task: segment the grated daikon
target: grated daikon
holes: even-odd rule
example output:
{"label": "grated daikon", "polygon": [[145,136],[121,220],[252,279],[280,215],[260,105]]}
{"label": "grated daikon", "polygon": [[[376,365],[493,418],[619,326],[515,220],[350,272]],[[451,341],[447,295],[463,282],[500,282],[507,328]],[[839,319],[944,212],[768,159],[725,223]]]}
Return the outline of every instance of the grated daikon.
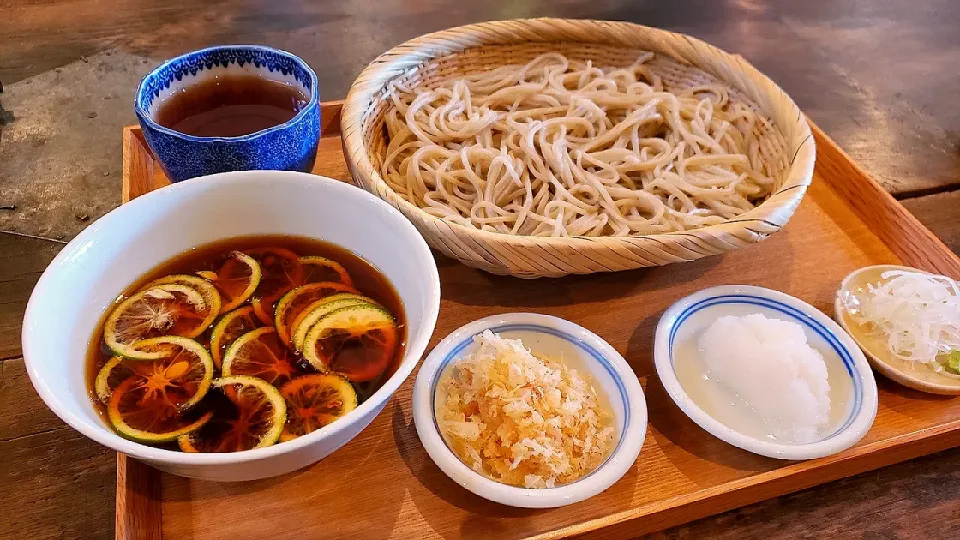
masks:
{"label": "grated daikon", "polygon": [[704,376],[727,389],[732,395],[729,403],[713,405],[747,408],[748,414],[761,423],[769,438],[782,442],[801,444],[817,441],[821,432],[830,422],[831,402],[827,368],[820,353],[808,344],[803,328],[797,323],[768,318],[761,314],[751,314],[741,317],[729,315],[720,317],[709,326],[699,338],[700,355],[707,370]]}

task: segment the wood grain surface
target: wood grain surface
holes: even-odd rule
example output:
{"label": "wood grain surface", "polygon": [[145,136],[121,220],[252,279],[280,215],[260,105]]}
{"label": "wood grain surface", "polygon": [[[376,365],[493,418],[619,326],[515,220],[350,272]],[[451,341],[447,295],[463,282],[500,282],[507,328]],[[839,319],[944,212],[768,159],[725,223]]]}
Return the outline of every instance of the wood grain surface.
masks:
{"label": "wood grain surface", "polygon": [[[720,442],[694,425],[673,404],[654,375],[652,364],[652,336],[660,313],[676,299],[702,288],[718,284],[747,283],[783,290],[829,311],[839,280],[858,266],[900,262],[960,277],[960,260],[844,155],[816,126],[812,126],[819,152],[814,182],[799,210],[785,229],[759,245],[702,261],[638,271],[529,282],[486,274],[436,254],[444,296],[432,344],[469,320],[507,311],[537,311],[573,320],[597,332],[624,355],[644,384],[651,423],[640,459],[621,481],[592,500],[561,509],[531,512],[505,508],[471,495],[452,482],[427,458],[416,436],[409,407],[413,376],[398,391],[384,413],[347,446],[313,467],[282,477],[232,486],[160,474],[160,491],[151,502],[143,485],[130,485],[124,478],[148,474],[149,468],[122,457],[119,463],[118,504],[135,496],[141,503],[133,510],[117,507],[120,538],[155,538],[156,517],[162,516],[162,539],[230,538],[252,531],[293,538],[301,532],[282,530],[281,524],[292,517],[311,530],[325,529],[332,538],[486,538],[493,529],[500,538],[556,537],[627,538],[953,446],[960,444],[960,401],[920,394],[881,379],[880,409],[870,433],[853,449],[825,459],[791,463],[758,457]],[[125,129],[127,199],[168,184],[159,167],[153,164],[138,127]],[[350,182],[332,124],[320,148],[314,173]],[[390,513],[357,518],[357,501],[372,502]],[[305,493],[322,500],[324,512],[317,514],[303,499]],[[129,535],[129,523],[143,523],[142,536]],[[334,102],[323,109],[330,115],[341,105]],[[242,517],[258,524],[255,530]]]}
{"label": "wood grain surface", "polygon": [[[382,51],[422,33],[482,20],[529,16],[585,17],[625,20],[686,32],[744,56],[776,81],[841,147],[878,180],[955,252],[960,250],[960,192],[954,191],[960,181],[960,108],[951,105],[960,93],[960,2],[949,0],[896,1],[818,0],[771,2],[760,0],[697,0],[662,2],[650,0],[484,1],[400,0],[310,1],[144,0],[132,4],[118,0],[0,0],[0,82],[7,86],[102,51],[119,49],[159,60],[197,47],[221,43],[255,42],[286,48],[304,57],[318,72],[324,99],[341,98],[360,69]],[[0,538],[113,538],[114,501],[114,454],[77,435],[49,413],[29,385],[20,356],[19,327],[25,303],[40,272],[63,243],[0,233],[0,360],[0,457]],[[658,534],[659,538],[960,538],[960,451],[953,450],[758,504]],[[14,178],[0,161],[0,213],[13,204],[4,182],[30,182],[29,178]],[[5,94],[0,93],[0,145],[18,143],[4,136],[3,125],[26,113],[2,108]],[[35,213],[36,229],[64,238],[68,229]],[[110,97],[116,90],[104,82],[77,90]],[[76,156],[50,147],[48,160],[70,161]],[[126,99],[102,102],[103,107],[130,107]],[[47,134],[40,133],[23,144],[42,145]],[[119,193],[119,174],[97,181],[112,182]],[[85,191],[62,195],[84,202]]]}
{"label": "wood grain surface", "polygon": [[0,0],[4,21],[0,26],[0,81],[8,84],[80,59],[103,49],[115,47],[161,60],[196,48],[223,43],[261,43],[283,48],[301,56],[317,71],[323,100],[341,99],[362,68],[379,54],[400,43],[427,32],[485,20],[542,16],[625,20],[687,33],[731,52],[741,54],[787,91],[804,111],[893,193],[908,195],[960,185],[960,111],[948,105],[960,91],[958,71],[960,7],[954,0],[899,1],[807,0],[800,2],[757,0],[569,0],[561,1],[355,0],[350,2],[305,0],[231,2],[227,0],[141,0],[132,5],[120,0]]}

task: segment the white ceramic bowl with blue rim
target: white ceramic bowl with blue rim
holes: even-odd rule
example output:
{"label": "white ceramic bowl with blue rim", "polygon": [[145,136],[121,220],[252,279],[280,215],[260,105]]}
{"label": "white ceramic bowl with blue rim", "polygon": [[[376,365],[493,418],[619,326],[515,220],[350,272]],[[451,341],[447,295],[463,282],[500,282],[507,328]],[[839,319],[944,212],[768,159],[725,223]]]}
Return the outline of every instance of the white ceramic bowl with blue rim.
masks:
{"label": "white ceramic bowl with blue rim", "polygon": [[[434,348],[421,367],[413,392],[413,414],[418,434],[430,458],[452,479],[468,490],[489,500],[514,507],[537,508],[559,507],[584,500],[610,487],[626,473],[637,459],[645,437],[647,421],[647,410],[643,390],[634,372],[620,354],[599,336],[574,323],[552,316],[530,313],[512,313],[487,317],[463,326],[446,337]],[[448,447],[439,432],[435,412],[436,387],[441,373],[459,359],[469,354],[474,346],[473,337],[488,329],[505,338],[520,339],[533,353],[562,358],[569,365],[590,374],[594,386],[607,397],[612,409],[618,438],[614,449],[609,456],[595,471],[576,481],[552,488],[528,489],[499,483],[482,476],[460,461]]]}
{"label": "white ceramic bowl with blue rim", "polygon": [[[878,391],[872,371],[864,355],[851,337],[829,317],[809,304],[784,293],[756,286],[730,285],[709,288],[683,298],[668,309],[660,319],[655,335],[654,358],[658,375],[667,392],[685,414],[706,431],[728,443],[748,451],[773,458],[795,460],[811,459],[834,454],[855,445],[869,430],[877,413]],[[810,345],[821,353],[828,369],[848,377],[852,390],[840,422],[819,440],[806,444],[788,444],[754,438],[732,429],[703,410],[688,394],[678,379],[675,367],[675,353],[678,344],[699,334],[721,315],[741,316],[758,312],[767,317],[793,322],[802,326]]]}

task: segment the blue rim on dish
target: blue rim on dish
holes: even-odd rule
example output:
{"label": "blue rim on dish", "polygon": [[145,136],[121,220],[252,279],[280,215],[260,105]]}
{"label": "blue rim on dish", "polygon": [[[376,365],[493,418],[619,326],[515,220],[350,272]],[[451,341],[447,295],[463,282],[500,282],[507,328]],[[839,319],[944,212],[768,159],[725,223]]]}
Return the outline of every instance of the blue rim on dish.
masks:
{"label": "blue rim on dish", "polygon": [[860,411],[863,399],[863,388],[859,377],[855,375],[856,367],[853,359],[848,350],[842,345],[834,334],[821,324],[801,311],[793,307],[769,298],[741,294],[737,295],[721,295],[703,299],[689,306],[678,315],[670,330],[669,339],[669,356],[672,367],[674,362],[673,354],[675,338],[682,324],[693,314],[711,306],[721,304],[742,304],[759,306],[779,312],[796,320],[822,338],[839,357],[852,381],[853,387],[853,403],[844,423],[822,441],[832,438],[849,427]]}
{"label": "blue rim on dish", "polygon": [[[710,434],[730,444],[754,453],[779,459],[810,459],[827,456],[844,450],[856,444],[867,432],[872,425],[878,409],[878,392],[872,371],[866,359],[852,338],[831,318],[807,303],[781,292],[760,287],[731,285],[712,287],[690,295],[678,301],[664,312],[657,327],[654,346],[654,360],[658,375],[669,396],[688,417]],[[674,363],[674,345],[681,327],[695,314],[705,309],[722,304],[732,304],[774,311],[803,326],[805,330],[819,336],[836,355],[851,383],[852,389],[852,403],[842,424],[827,436],[807,444],[789,444],[763,440],[745,435],[731,428],[704,411],[688,394],[677,378]]]}
{"label": "blue rim on dish", "polygon": [[[316,73],[301,58],[285,50],[256,45],[227,45],[210,47],[198,50],[167,60],[149,72],[140,82],[135,97],[135,111],[140,120],[161,133],[176,136],[188,141],[200,142],[209,141],[237,141],[257,138],[288,127],[300,121],[314,109],[319,107],[319,88]],[[225,66],[234,62],[242,66],[247,62],[258,67],[266,67],[270,72],[279,71],[285,75],[289,71],[309,92],[307,104],[291,119],[281,124],[249,134],[235,137],[202,137],[184,134],[158,124],[152,119],[148,109],[159,95],[160,91],[169,87],[172,79],[180,80],[187,75],[195,75],[203,68],[209,69],[220,66]],[[267,59],[268,55],[287,60],[279,63],[274,59]],[[208,63],[205,58],[213,58]]]}
{"label": "blue rim on dish", "polygon": [[[587,342],[571,334],[556,329],[534,324],[507,324],[488,328],[493,333],[510,332],[531,332],[552,335],[575,345],[588,354],[601,365],[610,376],[616,386],[624,412],[624,416],[618,427],[620,435],[625,431],[630,422],[631,416],[631,409],[627,390],[619,373],[602,354]],[[433,379],[429,394],[435,398],[440,377],[450,363],[460,358],[462,352],[474,342],[474,338],[480,334],[473,334],[466,337],[455,346],[444,356],[436,370],[438,376]],[[590,473],[571,483],[580,482],[591,476],[603,466],[619,449],[623,441],[623,437],[618,437],[617,445],[612,449],[605,460]],[[431,414],[434,420],[434,425],[439,433],[439,426],[436,421],[435,400],[431,404]]]}
{"label": "blue rim on dish", "polygon": [[[486,317],[464,325],[442,339],[424,361],[417,376],[412,395],[412,411],[417,433],[429,457],[447,476],[466,489],[489,500],[510,506],[528,508],[555,508],[584,500],[605,490],[621,479],[634,464],[641,451],[646,435],[648,413],[643,389],[633,369],[618,351],[596,334],[574,323],[554,316],[532,313],[506,313]],[[619,428],[617,441],[609,455],[594,471],[575,481],[549,488],[531,489],[499,483],[482,475],[461,461],[450,449],[438,429],[435,412],[437,381],[445,369],[466,351],[475,336],[487,329],[509,335],[514,331],[532,337],[529,345],[535,351],[558,346],[577,358],[576,366],[593,375],[595,386],[602,388],[609,397],[615,425]],[[539,339],[550,337],[548,341],[537,343]],[[620,393],[619,402],[613,394]]]}

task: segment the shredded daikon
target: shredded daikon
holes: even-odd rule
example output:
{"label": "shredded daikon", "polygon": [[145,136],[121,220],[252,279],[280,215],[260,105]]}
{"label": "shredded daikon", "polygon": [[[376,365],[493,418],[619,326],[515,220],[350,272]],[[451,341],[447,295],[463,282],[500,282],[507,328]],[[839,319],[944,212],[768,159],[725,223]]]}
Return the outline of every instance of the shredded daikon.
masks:
{"label": "shredded daikon", "polygon": [[845,294],[842,298],[846,310],[856,322],[885,337],[890,354],[902,360],[929,364],[939,372],[944,368],[936,361],[938,356],[960,350],[960,287],[956,281],[948,277],[915,271],[892,270],[882,273],[880,285],[867,284],[865,290]]}
{"label": "shredded daikon", "polygon": [[479,473],[498,482],[529,488],[548,488],[574,481],[591,472],[605,460],[615,441],[615,432],[609,407],[598,394],[587,377],[561,362],[535,356],[520,340],[502,338],[488,330],[473,338],[478,346],[475,352],[459,360],[443,373],[438,387],[436,409],[438,426],[447,444],[460,460]]}

